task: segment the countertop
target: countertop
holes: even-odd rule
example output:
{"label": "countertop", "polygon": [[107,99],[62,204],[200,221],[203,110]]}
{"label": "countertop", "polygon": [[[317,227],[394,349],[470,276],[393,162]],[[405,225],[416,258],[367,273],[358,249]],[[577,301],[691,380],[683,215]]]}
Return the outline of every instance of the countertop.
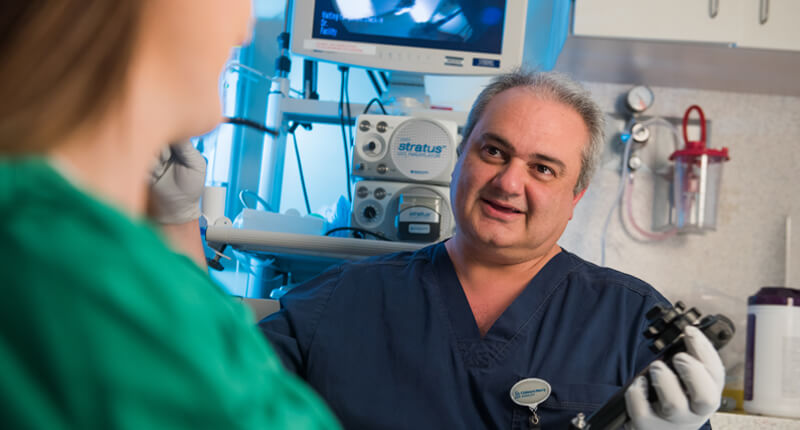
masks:
{"label": "countertop", "polygon": [[711,419],[711,424],[714,429],[725,430],[734,430],[745,429],[750,430],[754,429],[785,430],[800,430],[800,420],[796,419],[782,418],[753,415],[729,413],[716,413]]}

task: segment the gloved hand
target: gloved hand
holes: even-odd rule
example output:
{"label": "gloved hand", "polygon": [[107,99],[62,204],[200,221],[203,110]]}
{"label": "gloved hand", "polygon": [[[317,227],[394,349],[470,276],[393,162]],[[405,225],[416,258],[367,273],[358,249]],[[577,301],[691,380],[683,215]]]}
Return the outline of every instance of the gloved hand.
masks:
{"label": "gloved hand", "polygon": [[181,224],[198,219],[201,215],[200,206],[200,200],[204,187],[206,168],[206,161],[200,152],[195,149],[191,142],[187,140],[164,147],[151,174],[151,183],[149,201],[149,211],[152,218],[162,224]]}
{"label": "gloved hand", "polygon": [[[718,353],[710,342],[700,330],[693,326],[689,326],[684,329],[685,342],[688,353],[677,353],[671,362],[680,378],[663,362],[657,361],[650,365],[650,380],[659,398],[654,404],[648,403],[648,380],[643,376],[637,378],[625,393],[626,407],[631,420],[626,425],[626,429],[647,430],[665,430],[669,429],[688,430],[695,430],[701,427],[719,407],[725,378],[725,370]],[[681,387],[681,380],[687,391]]]}

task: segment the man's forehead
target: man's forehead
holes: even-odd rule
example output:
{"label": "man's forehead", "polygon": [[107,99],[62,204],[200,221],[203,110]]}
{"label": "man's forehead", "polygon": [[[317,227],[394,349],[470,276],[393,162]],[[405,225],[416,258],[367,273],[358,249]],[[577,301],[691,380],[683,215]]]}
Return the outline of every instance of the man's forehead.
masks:
{"label": "man's forehead", "polygon": [[515,94],[511,93],[514,89],[504,91],[489,103],[477,123],[474,131],[478,134],[489,133],[493,136],[508,141],[511,135],[523,135],[529,133],[533,135],[578,135],[583,134],[588,142],[589,131],[585,120],[574,107],[551,97],[546,97],[534,92],[519,88],[520,92]]}

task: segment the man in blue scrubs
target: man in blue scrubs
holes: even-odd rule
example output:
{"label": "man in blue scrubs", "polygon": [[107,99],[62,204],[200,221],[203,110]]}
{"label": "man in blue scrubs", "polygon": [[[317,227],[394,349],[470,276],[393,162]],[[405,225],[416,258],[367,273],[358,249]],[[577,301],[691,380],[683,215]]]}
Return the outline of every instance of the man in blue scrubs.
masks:
{"label": "man in blue scrubs", "polygon": [[[283,296],[282,309],[259,324],[289,369],[300,375],[324,397],[347,429],[474,428],[531,428],[534,421],[543,428],[563,429],[577,412],[591,413],[654,358],[642,334],[648,324],[644,314],[654,305],[667,300],[644,281],[582,260],[557,244],[597,164],[603,137],[603,114],[582,87],[560,74],[516,72],[498,77],[480,94],[469,115],[451,188],[451,197],[457,228],[453,238],[412,253],[401,253],[336,267]],[[699,331],[686,331],[689,354],[678,355],[673,364],[680,377],[660,362],[651,367],[651,381],[661,399],[653,405],[646,401],[647,380],[638,380],[625,395],[633,429],[696,429],[703,425],[718,405],[725,372],[715,350]],[[511,387],[527,377],[546,381],[552,392],[534,411],[512,402]]]}

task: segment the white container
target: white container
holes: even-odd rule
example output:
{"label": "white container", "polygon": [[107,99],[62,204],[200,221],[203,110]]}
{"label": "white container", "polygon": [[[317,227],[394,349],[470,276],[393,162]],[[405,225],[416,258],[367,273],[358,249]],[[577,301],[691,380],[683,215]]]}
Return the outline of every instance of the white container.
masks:
{"label": "white container", "polygon": [[301,216],[297,210],[290,209],[284,214],[266,211],[244,208],[234,221],[234,227],[249,230],[255,230],[285,233],[316,235],[324,235],[326,222],[323,218],[313,215],[305,215]]}
{"label": "white container", "polygon": [[765,287],[749,298],[745,376],[744,410],[750,413],[795,418],[800,418],[800,291],[787,288]]}
{"label": "white container", "polygon": [[225,217],[224,213],[225,209],[227,188],[220,186],[205,186],[203,192],[201,200],[201,210],[202,214],[206,219],[207,224],[212,226],[218,223],[222,225],[229,225],[231,224],[230,220]]}

